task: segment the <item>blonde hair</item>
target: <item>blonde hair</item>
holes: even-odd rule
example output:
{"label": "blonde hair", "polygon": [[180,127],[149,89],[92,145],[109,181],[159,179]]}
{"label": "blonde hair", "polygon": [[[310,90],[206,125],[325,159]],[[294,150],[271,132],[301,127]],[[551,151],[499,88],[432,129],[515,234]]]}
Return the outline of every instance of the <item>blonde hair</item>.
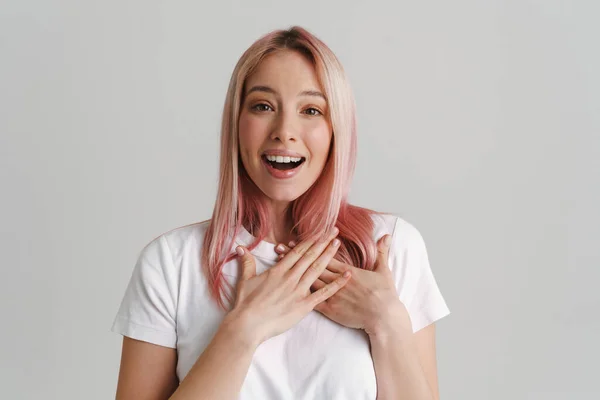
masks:
{"label": "blonde hair", "polygon": [[208,281],[211,295],[222,308],[226,309],[221,295],[231,301],[230,295],[224,291],[224,285],[231,286],[223,278],[221,272],[223,265],[236,257],[234,250],[235,238],[242,226],[247,226],[256,233],[257,240],[247,248],[251,250],[266,236],[269,216],[260,191],[247,174],[240,158],[239,149],[238,121],[243,100],[245,82],[265,57],[276,51],[296,51],[305,56],[313,64],[327,101],[333,134],[329,157],[320,176],[310,189],[291,203],[290,214],[299,240],[320,239],[336,225],[339,229],[338,237],[342,243],[336,255],[337,259],[361,268],[372,269],[375,261],[376,247],[372,237],[373,223],[371,216],[375,211],[347,204],[347,199],[355,167],[357,145],[355,107],[354,98],[343,68],[336,56],[323,42],[303,28],[296,26],[286,30],[276,30],[260,38],[249,47],[240,58],[232,74],[227,93],[222,117],[219,178],[217,199],[203,244],[202,262]]}

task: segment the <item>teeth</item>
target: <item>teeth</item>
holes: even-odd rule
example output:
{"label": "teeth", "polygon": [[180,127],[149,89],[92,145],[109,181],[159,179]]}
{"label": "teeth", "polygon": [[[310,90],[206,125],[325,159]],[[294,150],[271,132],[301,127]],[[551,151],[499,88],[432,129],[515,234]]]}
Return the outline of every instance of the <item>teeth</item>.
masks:
{"label": "teeth", "polygon": [[278,156],[271,155],[267,155],[266,157],[268,161],[280,163],[300,162],[302,158],[298,157]]}

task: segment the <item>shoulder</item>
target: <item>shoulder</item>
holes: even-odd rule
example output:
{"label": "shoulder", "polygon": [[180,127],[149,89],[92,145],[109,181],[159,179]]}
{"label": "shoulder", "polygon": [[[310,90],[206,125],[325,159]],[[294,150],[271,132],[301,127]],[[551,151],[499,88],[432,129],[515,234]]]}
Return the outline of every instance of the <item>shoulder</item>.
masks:
{"label": "shoulder", "polygon": [[180,227],[174,228],[161,234],[153,239],[143,248],[142,253],[154,252],[157,248],[166,247],[175,254],[187,249],[193,248],[196,249],[202,245],[210,220],[193,223]]}
{"label": "shoulder", "polygon": [[175,228],[162,234],[162,235],[173,249],[182,249],[191,246],[197,248],[201,246],[209,226],[210,220],[205,220],[207,221],[198,222]]}
{"label": "shoulder", "polygon": [[386,234],[390,234],[392,238],[388,256],[388,264],[394,276],[398,290],[404,300],[410,297],[418,285],[419,280],[422,275],[424,270],[429,268],[427,250],[422,236],[418,229],[411,223],[404,219],[398,216],[390,214],[381,214],[374,217],[375,224],[374,231],[374,240],[377,242],[380,238]]}
{"label": "shoulder", "polygon": [[374,222],[374,240],[376,241],[384,235],[388,234],[392,235],[393,243],[393,249],[398,251],[398,248],[407,248],[417,246],[421,246],[423,241],[423,237],[417,228],[410,222],[398,216],[391,214],[377,213],[372,215],[372,218]]}
{"label": "shoulder", "polygon": [[181,268],[182,262],[188,262],[197,258],[201,251],[204,238],[210,221],[209,220],[190,224],[172,229],[159,235],[146,244],[138,254],[138,265],[146,269],[151,267],[171,273],[175,273]]}

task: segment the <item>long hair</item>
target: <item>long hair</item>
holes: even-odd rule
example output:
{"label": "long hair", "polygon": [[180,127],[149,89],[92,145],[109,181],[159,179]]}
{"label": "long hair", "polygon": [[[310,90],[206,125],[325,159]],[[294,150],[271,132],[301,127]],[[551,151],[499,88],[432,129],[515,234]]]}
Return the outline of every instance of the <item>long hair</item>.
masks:
{"label": "long hair", "polygon": [[335,55],[323,42],[303,28],[295,26],[287,30],[276,30],[260,38],[245,51],[235,67],[229,85],[225,101],[222,119],[218,192],[212,216],[203,242],[202,263],[208,282],[211,296],[224,310],[223,294],[228,301],[232,300],[230,294],[223,289],[232,287],[222,276],[223,265],[236,257],[233,246],[235,239],[242,226],[249,227],[256,239],[247,249],[252,250],[267,234],[270,223],[267,208],[260,190],[250,178],[241,161],[239,149],[238,121],[243,100],[245,82],[264,58],[275,51],[296,51],[305,56],[313,65],[327,100],[333,135],[329,155],[323,170],[315,183],[303,194],[292,203],[288,211],[293,223],[293,230],[300,241],[308,239],[321,239],[336,225],[339,229],[338,238],[342,241],[335,258],[360,268],[372,270],[376,256],[376,246],[372,237],[374,223],[371,216],[375,211],[348,204],[347,199],[356,163],[357,141],[355,107],[354,97],[341,64]]}

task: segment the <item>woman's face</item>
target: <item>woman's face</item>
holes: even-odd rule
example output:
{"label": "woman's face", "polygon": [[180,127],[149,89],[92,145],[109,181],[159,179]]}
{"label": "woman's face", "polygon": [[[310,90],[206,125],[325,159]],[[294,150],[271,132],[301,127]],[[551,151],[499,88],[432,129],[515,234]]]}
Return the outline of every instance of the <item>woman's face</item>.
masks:
{"label": "woman's face", "polygon": [[312,63],[300,53],[293,51],[278,51],[266,57],[260,64],[252,75],[247,78],[245,86],[244,100],[240,111],[239,128],[240,153],[243,164],[251,179],[266,196],[276,202],[290,202],[298,198],[310,188],[320,175],[327,160],[332,134],[331,126],[329,122],[327,104],[320,86]]}

